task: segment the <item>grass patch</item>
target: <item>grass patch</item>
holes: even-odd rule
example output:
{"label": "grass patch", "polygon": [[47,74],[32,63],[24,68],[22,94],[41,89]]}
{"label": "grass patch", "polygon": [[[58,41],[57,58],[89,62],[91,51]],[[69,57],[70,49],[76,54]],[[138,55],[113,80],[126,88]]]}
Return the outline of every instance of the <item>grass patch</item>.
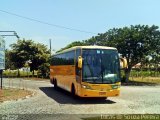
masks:
{"label": "grass patch", "polygon": [[33,76],[32,72],[29,72],[20,70],[19,73],[19,77],[18,74],[18,70],[4,70],[3,73],[3,77],[11,78],[24,77],[28,77],[28,78],[32,77],[43,78],[41,79],[46,78],[44,79],[49,78],[49,75],[45,76],[46,75],[42,75],[42,73],[37,70],[34,71],[34,75]]}
{"label": "grass patch", "polygon": [[134,77],[129,79],[132,81],[143,82],[155,83],[160,84],[160,77]]}
{"label": "grass patch", "polygon": [[6,101],[15,100],[22,98],[24,98],[29,95],[32,95],[32,92],[27,90],[17,89],[4,89],[0,90],[0,102]]}
{"label": "grass patch", "polygon": [[122,85],[126,85],[129,86],[127,85],[136,86],[151,86],[160,85],[160,78],[158,77],[130,77],[130,78],[129,82],[125,83],[126,82],[122,83]]}
{"label": "grass patch", "polygon": [[[3,72],[3,76],[8,77],[17,77],[18,74],[18,70],[4,70]],[[32,76],[32,72],[23,71],[19,71],[20,75],[20,77],[28,77]],[[34,76],[37,76],[38,72],[39,71],[34,71]]]}

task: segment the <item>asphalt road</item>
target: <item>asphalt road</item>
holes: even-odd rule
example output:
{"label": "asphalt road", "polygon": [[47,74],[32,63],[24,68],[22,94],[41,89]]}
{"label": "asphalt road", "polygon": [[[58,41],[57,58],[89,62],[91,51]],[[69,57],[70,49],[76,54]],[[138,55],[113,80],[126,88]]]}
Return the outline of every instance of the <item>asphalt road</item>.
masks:
{"label": "asphalt road", "polygon": [[76,119],[80,118],[76,116],[78,116],[82,117],[91,115],[96,114],[160,114],[160,86],[122,86],[121,89],[121,95],[118,97],[111,97],[105,100],[97,99],[76,99],[72,97],[71,97],[70,93],[67,92],[63,90],[57,90],[53,89],[53,86],[49,83],[49,79],[48,81],[34,81],[19,79],[4,79],[4,85],[10,87],[18,87],[23,88],[34,91],[35,95],[32,97],[27,99],[15,101],[9,101],[2,103],[0,103],[0,114],[4,115],[7,114],[23,114],[24,117],[24,115],[33,114],[34,118],[35,113],[36,114],[40,116],[36,119],[42,119],[44,118],[46,114],[52,118],[57,119],[62,117],[69,120],[69,119],[74,118],[72,119]]}

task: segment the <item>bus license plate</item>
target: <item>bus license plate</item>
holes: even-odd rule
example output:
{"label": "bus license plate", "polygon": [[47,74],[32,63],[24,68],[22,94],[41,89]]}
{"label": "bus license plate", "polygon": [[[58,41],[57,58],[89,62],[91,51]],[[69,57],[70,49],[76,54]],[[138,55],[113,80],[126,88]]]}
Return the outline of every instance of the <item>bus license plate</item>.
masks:
{"label": "bus license plate", "polygon": [[106,95],[106,92],[99,92],[99,95]]}

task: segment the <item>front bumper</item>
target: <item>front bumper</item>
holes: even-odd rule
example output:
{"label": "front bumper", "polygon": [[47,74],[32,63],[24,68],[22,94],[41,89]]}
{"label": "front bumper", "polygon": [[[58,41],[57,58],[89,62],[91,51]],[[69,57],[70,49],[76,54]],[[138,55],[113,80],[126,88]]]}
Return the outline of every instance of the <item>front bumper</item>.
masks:
{"label": "front bumper", "polygon": [[86,89],[82,88],[79,94],[80,97],[113,97],[121,95],[120,94],[120,88],[116,89],[113,89],[105,91],[94,90]]}

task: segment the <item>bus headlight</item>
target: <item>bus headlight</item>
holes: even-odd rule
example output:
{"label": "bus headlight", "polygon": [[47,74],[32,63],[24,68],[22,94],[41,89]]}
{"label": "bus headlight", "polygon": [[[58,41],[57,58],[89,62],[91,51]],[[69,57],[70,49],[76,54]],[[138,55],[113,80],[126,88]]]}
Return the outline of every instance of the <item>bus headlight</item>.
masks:
{"label": "bus headlight", "polygon": [[116,89],[120,88],[120,85],[112,85],[112,89]]}
{"label": "bus headlight", "polygon": [[82,85],[82,88],[87,89],[91,89],[91,87],[87,85]]}

